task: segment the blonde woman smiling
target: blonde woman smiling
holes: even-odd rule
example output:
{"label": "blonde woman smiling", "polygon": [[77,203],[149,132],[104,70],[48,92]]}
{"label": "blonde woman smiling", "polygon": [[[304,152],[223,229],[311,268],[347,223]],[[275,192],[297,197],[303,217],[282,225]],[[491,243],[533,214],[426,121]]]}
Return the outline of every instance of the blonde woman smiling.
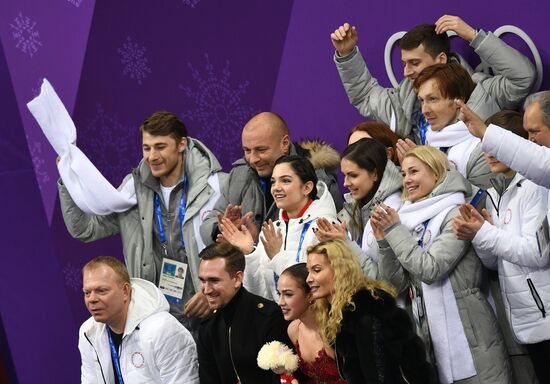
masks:
{"label": "blonde woman smiling", "polygon": [[482,278],[482,265],[469,242],[456,239],[452,227],[452,219],[458,215],[458,206],[463,203],[470,190],[470,184],[456,170],[449,170],[448,160],[442,152],[433,147],[420,146],[406,152],[402,162],[404,202],[399,212],[383,203],[372,212],[371,222],[379,247],[379,268],[380,278],[385,279],[395,286],[400,293],[407,292],[410,306],[417,327],[425,342],[433,351],[441,383],[511,383],[511,376],[508,358],[502,337],[492,310],[479,289]]}

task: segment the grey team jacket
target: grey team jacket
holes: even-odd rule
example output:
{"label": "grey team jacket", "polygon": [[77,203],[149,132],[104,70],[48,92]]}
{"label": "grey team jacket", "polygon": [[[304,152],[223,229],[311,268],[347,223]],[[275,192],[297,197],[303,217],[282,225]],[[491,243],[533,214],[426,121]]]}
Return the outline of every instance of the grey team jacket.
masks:
{"label": "grey team jacket", "polygon": [[[157,273],[154,258],[153,246],[154,236],[154,190],[144,184],[152,176],[149,166],[142,161],[124,180],[122,186],[133,177],[137,200],[137,205],[125,212],[115,213],[105,216],[87,215],[77,207],[63,184],[59,183],[60,202],[64,220],[69,232],[74,238],[87,242],[93,241],[120,233],[122,239],[125,262],[131,277],[138,277],[155,283]],[[198,278],[199,252],[204,246],[200,239],[199,232],[200,222],[205,215],[209,204],[211,207],[220,194],[219,188],[227,176],[221,171],[221,167],[215,156],[206,146],[196,139],[188,138],[188,146],[184,153],[185,169],[188,185],[185,218],[183,225],[183,231],[190,273],[196,291],[200,291],[200,282]]]}
{"label": "grey team jacket", "polygon": [[[467,105],[483,119],[503,109],[515,109],[529,93],[537,75],[534,67],[527,57],[511,47],[490,32],[479,30],[470,45],[481,59],[491,67],[496,76],[490,76],[477,72],[471,76],[476,84]],[[358,110],[361,115],[384,122],[391,125],[392,114],[395,122],[396,133],[403,138],[409,136],[419,144],[418,123],[413,117],[414,108],[417,98],[409,79],[404,79],[397,88],[385,88],[379,85],[377,80],[370,73],[358,48],[348,55],[342,57],[334,56],[334,60],[346,92],[350,101]]]}

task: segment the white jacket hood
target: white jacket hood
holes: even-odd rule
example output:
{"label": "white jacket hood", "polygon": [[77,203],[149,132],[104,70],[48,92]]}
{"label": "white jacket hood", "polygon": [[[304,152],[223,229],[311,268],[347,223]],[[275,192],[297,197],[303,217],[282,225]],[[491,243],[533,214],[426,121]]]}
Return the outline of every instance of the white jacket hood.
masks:
{"label": "white jacket hood", "polygon": [[[132,290],[128,313],[124,331],[124,335],[130,334],[142,321],[156,312],[169,312],[169,303],[159,289],[152,282],[137,278],[132,278],[131,281]],[[96,335],[104,330],[106,325],[96,321],[91,317],[81,326],[84,333],[92,340]]]}

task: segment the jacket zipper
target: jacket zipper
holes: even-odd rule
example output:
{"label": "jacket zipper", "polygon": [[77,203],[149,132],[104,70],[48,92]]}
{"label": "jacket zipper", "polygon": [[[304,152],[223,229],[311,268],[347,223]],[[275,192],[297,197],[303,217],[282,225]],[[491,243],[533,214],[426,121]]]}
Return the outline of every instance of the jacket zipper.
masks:
{"label": "jacket zipper", "polygon": [[106,384],[106,382],[104,374],[99,357],[97,351],[90,340],[86,334],[85,332],[84,335],[85,336],[87,340],[90,344],[96,355],[99,367],[100,367],[101,374],[103,379],[103,382]]}
{"label": "jacket zipper", "polygon": [[533,298],[538,308],[542,314],[542,317],[545,318],[546,316],[546,312],[544,306],[544,304],[539,295],[533,282],[532,282],[531,278],[527,278],[527,282]]}
{"label": "jacket zipper", "polygon": [[239,384],[241,381],[239,375],[234,364],[232,353],[231,344],[231,325],[229,328],[229,350],[231,363],[234,371],[237,377]]}

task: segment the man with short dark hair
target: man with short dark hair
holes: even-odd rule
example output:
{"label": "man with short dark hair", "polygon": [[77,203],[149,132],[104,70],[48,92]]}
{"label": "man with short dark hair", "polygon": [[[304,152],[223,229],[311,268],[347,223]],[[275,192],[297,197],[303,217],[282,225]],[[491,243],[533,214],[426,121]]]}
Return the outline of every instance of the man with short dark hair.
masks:
{"label": "man with short dark hair", "polygon": [[83,268],[83,288],[85,304],[92,317],[82,324],[79,334],[79,348],[82,360],[81,379],[82,384],[111,383],[120,384],[125,383],[199,383],[197,353],[195,344],[191,335],[175,318],[168,313],[169,305],[164,296],[154,284],[138,278],[130,279],[127,270],[123,264],[115,258],[103,256],[89,261]]}
{"label": "man with short dark hair", "polygon": [[199,373],[201,384],[230,384],[239,383],[243,384],[280,383],[279,375],[263,370],[257,366],[257,354],[265,343],[277,340],[292,347],[287,331],[287,324],[279,307],[273,302],[252,294],[242,287],[243,274],[245,266],[245,257],[240,249],[226,243],[214,243],[204,249],[200,255],[201,259],[199,273],[202,289],[214,313],[204,320],[200,330],[197,344],[199,359]]}
{"label": "man with short dark hair", "polygon": [[336,169],[339,165],[339,154],[326,143],[315,141],[309,141],[301,143],[291,143],[289,129],[282,117],[272,112],[263,112],[252,117],[242,130],[242,144],[244,157],[233,163],[233,167],[220,197],[213,210],[204,221],[201,227],[201,234],[204,242],[208,244],[216,240],[219,234],[218,221],[222,216],[231,219],[239,229],[242,224],[246,225],[256,238],[262,223],[268,219],[278,220],[278,211],[271,194],[271,176],[276,160],[283,156],[289,155],[299,155],[308,158],[315,168],[318,178],[326,184],[338,211],[343,205],[343,198],[337,183]]}
{"label": "man with short dark hair", "polygon": [[[482,73],[475,73],[471,76],[477,85],[467,103],[484,119],[501,110],[517,108],[528,94],[534,82],[536,73],[532,64],[527,58],[494,35],[481,30],[476,30],[456,16],[444,15],[436,21],[435,25],[423,24],[416,27],[402,37],[400,44],[405,79],[395,88],[385,88],[379,85],[377,80],[370,73],[357,46],[358,39],[356,29],[347,23],[341,26],[330,35],[336,51],[334,59],[343,84],[350,101],[358,110],[361,115],[387,123],[401,137],[411,137],[418,144],[425,144],[421,138],[429,125],[422,116],[420,104],[412,87],[412,83],[422,70],[430,65],[455,61],[461,61],[459,57],[449,51],[449,42],[445,32],[454,31],[459,36],[469,42],[482,61],[489,65],[495,75],[491,77]],[[466,63],[461,63],[469,69]]]}
{"label": "man with short dark hair", "polygon": [[[210,311],[205,298],[201,291],[198,277],[199,251],[204,247],[199,232],[199,227],[206,213],[211,210],[220,193],[220,183],[224,180],[220,165],[212,152],[198,140],[188,137],[185,125],[174,113],[159,111],[146,118],[141,126],[143,160],[123,181],[120,189],[132,190],[136,202],[130,209],[119,213],[115,212],[104,216],[87,214],[76,205],[64,184],[60,180],[59,189],[61,208],[66,226],[73,237],[88,242],[120,233],[127,267],[131,276],[143,278],[159,286],[171,304],[170,312],[190,330],[195,330],[199,323],[195,316],[204,316]],[[183,279],[176,279],[176,272],[180,268],[184,269]]]}

